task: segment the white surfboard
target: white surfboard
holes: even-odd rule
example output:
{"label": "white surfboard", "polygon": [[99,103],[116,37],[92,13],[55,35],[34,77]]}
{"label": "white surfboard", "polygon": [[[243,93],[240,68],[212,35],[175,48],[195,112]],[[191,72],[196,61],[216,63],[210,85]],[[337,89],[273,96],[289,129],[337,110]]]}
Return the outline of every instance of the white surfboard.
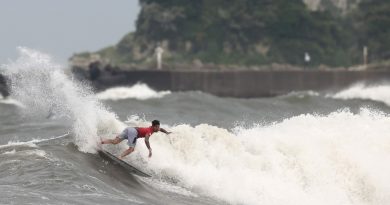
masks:
{"label": "white surfboard", "polygon": [[99,154],[109,159],[113,162],[118,164],[124,168],[131,173],[134,174],[144,177],[151,177],[151,176],[133,166],[126,162],[118,158],[112,154],[108,152],[103,150],[98,150]]}

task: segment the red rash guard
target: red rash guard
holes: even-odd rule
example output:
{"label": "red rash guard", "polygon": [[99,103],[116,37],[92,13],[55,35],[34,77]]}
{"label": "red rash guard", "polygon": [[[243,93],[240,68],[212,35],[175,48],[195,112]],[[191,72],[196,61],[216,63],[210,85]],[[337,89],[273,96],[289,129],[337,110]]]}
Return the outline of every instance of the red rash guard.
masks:
{"label": "red rash guard", "polygon": [[153,132],[153,127],[138,127],[140,128],[136,128],[136,129],[138,133],[137,137],[140,138],[144,138],[145,136],[153,134],[154,130]]}

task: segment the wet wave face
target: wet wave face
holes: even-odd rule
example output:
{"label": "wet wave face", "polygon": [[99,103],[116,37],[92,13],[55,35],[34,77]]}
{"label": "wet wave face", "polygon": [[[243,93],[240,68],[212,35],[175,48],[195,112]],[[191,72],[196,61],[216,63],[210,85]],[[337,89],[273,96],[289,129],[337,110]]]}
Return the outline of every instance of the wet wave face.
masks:
{"label": "wet wave face", "polygon": [[[287,95],[271,98],[247,99],[222,98],[199,92],[158,92],[141,83],[130,87],[114,88],[95,94],[86,83],[75,81],[62,67],[51,60],[50,56],[27,48],[20,48],[20,58],[2,67],[7,78],[11,80],[11,97],[0,100],[0,204],[251,204],[339,204],[384,205],[390,203],[390,164],[390,107],[386,102],[386,85],[353,87],[335,93],[323,93],[311,91],[293,92]],[[138,140],[135,151],[124,160],[150,174],[152,178],[144,178],[129,174],[126,170],[100,157],[95,151],[100,139],[112,138],[126,126],[149,126],[152,119],[160,119],[162,126],[173,133],[169,135],[157,133],[151,137],[150,142],[153,149],[153,157],[148,159],[148,151],[142,138]],[[116,155],[127,149],[126,142],[116,145],[103,145],[104,149]]]}

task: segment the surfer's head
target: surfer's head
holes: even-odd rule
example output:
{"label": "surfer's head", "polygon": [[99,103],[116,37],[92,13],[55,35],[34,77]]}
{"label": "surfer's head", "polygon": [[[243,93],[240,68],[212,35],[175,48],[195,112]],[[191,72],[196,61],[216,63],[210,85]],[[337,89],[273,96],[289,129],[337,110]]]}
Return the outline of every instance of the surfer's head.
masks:
{"label": "surfer's head", "polygon": [[157,120],[153,120],[152,123],[152,127],[154,132],[155,132],[159,131],[160,127],[160,122]]}

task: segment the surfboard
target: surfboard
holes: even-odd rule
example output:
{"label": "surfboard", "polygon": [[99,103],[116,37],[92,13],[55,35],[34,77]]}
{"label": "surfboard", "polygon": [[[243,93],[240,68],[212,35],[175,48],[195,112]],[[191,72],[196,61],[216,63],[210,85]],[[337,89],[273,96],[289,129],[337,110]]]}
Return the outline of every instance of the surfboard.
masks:
{"label": "surfboard", "polygon": [[118,158],[112,154],[108,152],[103,150],[98,150],[99,154],[109,159],[113,162],[117,164],[118,164],[124,168],[129,172],[132,174],[135,174],[139,176],[146,177],[151,177],[150,175],[140,170],[126,162]]}

